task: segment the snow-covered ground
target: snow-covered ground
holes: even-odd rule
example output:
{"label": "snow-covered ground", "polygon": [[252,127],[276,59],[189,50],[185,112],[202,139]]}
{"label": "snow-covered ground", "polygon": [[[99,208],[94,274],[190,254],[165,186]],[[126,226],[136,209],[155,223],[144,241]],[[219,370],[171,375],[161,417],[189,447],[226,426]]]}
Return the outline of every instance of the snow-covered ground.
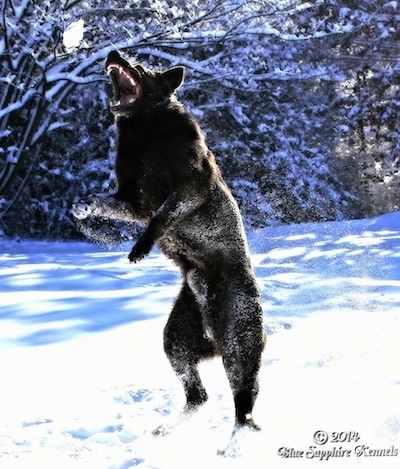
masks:
{"label": "snow-covered ground", "polygon": [[[233,424],[233,402],[221,362],[217,360],[203,365],[201,371],[210,399],[194,418],[175,426],[170,436],[152,437],[152,430],[175,419],[184,403],[183,392],[162,351],[162,330],[180,283],[179,271],[157,252],[138,264],[129,266],[126,256],[129,245],[112,251],[84,243],[20,242],[1,240],[0,273],[0,468],[7,468],[172,468],[235,468],[350,467],[399,468],[400,461],[400,212],[373,219],[319,224],[294,225],[250,233],[249,238],[256,272],[264,297],[265,321],[269,339],[264,355],[261,373],[261,389],[254,413],[255,419],[263,428],[263,432],[239,435],[237,458],[217,456],[217,451],[228,444]],[[332,456],[316,452],[334,450],[336,455]],[[316,444],[324,437],[329,438],[325,444]]]}

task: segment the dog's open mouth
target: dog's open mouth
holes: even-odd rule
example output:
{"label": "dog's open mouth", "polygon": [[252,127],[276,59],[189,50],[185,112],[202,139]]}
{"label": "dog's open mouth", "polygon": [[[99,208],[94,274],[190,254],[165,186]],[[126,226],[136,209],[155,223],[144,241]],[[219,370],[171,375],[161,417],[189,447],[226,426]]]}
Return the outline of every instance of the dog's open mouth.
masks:
{"label": "dog's open mouth", "polygon": [[139,96],[140,86],[137,80],[119,64],[112,63],[108,65],[107,70],[113,85],[114,97],[111,103],[111,110],[117,110],[123,108],[129,108],[135,103]]}

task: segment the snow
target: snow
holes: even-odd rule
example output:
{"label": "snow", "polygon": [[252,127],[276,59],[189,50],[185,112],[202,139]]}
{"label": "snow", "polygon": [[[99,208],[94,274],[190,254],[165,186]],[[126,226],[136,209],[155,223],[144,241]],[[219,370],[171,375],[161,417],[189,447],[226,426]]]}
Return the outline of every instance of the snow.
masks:
{"label": "snow", "polygon": [[[203,468],[264,468],[317,467],[315,461],[330,467],[358,467],[389,468],[400,467],[400,363],[398,359],[400,330],[400,213],[391,213],[372,219],[278,227],[248,233],[256,273],[263,295],[268,343],[264,354],[260,380],[261,389],[254,413],[255,420],[264,428],[262,432],[239,435],[236,457],[220,457],[216,452],[228,444],[233,424],[232,397],[219,359],[202,365],[201,373],[210,398],[196,416],[173,427],[171,435],[155,438],[151,431],[161,424],[175,423],[184,402],[183,392],[164,355],[162,348],[162,330],[180,283],[178,270],[156,251],[136,265],[129,265],[126,257],[130,245],[111,250],[85,243],[19,242],[3,239],[0,257],[0,466],[8,469],[33,467],[38,468]],[[312,438],[317,431],[328,431],[329,442],[318,446]],[[342,438],[335,443],[335,431]],[[335,451],[343,456],[328,456]]]}
{"label": "snow", "polygon": [[68,52],[72,51],[74,48],[78,47],[83,38],[84,32],[84,22],[83,18],[73,22],[69,24],[63,33],[63,43]]}

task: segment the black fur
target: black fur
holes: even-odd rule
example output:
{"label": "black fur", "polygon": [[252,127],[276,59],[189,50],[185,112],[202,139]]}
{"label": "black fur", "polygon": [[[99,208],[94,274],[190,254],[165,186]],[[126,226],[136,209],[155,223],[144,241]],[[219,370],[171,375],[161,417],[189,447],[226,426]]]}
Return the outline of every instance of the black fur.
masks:
{"label": "black fur", "polygon": [[202,360],[221,355],[233,394],[235,406],[235,428],[243,426],[258,430],[252,416],[253,406],[258,393],[258,376],[265,339],[260,296],[251,264],[241,217],[236,202],[222,178],[212,153],[207,147],[198,125],[194,119],[177,100],[174,93],[183,81],[184,69],[179,66],[162,73],[151,71],[140,65],[132,65],[116,52],[112,52],[107,59],[106,66],[114,86],[114,97],[110,107],[115,116],[118,138],[116,165],[118,192],[113,195],[92,195],[84,202],[74,206],[73,213],[77,219],[100,216],[105,218],[144,221],[148,226],[129,254],[130,261],[135,262],[146,256],[155,244],[180,267],[183,277],[183,285],[164,330],[164,348],[172,367],[182,382],[187,397],[186,412],[192,411],[208,399],[196,366]]}

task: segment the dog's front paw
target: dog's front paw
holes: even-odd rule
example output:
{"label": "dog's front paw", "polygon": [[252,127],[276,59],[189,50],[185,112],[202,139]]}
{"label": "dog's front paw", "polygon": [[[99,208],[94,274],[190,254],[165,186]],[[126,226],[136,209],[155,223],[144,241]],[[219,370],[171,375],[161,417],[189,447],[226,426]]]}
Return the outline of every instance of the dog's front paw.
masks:
{"label": "dog's front paw", "polygon": [[92,214],[92,209],[91,205],[84,202],[79,202],[72,205],[71,213],[73,217],[79,220],[81,220],[85,219],[90,216],[91,212]]}
{"label": "dog's front paw", "polygon": [[133,263],[135,263],[145,258],[147,253],[144,252],[136,248],[138,247],[134,246],[131,251],[128,257],[130,262]]}
{"label": "dog's front paw", "polygon": [[147,243],[144,239],[139,239],[135,245],[133,247],[128,257],[130,262],[133,263],[137,262],[141,260],[146,257],[146,256],[150,251],[152,246]]}

